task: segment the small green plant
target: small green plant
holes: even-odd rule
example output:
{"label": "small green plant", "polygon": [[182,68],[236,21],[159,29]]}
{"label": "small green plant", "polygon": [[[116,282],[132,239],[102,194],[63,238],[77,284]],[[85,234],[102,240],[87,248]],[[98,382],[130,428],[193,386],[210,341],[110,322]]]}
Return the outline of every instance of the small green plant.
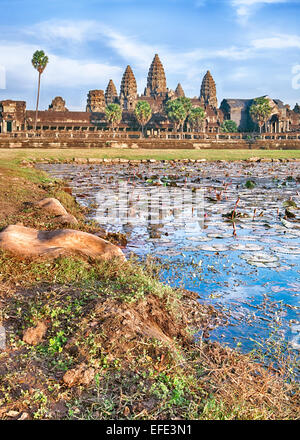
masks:
{"label": "small green plant", "polygon": [[59,331],[55,337],[51,338],[50,337],[48,349],[49,354],[53,355],[57,353],[61,353],[63,351],[63,347],[67,341],[67,337],[65,336],[64,331]]}
{"label": "small green plant", "polygon": [[256,183],[254,181],[250,180],[248,180],[245,185],[246,188],[248,189],[252,189],[256,187]]}

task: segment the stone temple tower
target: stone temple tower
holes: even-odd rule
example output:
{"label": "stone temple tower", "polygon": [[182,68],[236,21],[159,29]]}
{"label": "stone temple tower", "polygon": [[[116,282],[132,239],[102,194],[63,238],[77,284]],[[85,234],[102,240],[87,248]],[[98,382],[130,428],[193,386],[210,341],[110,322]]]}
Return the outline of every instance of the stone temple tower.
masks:
{"label": "stone temple tower", "polygon": [[88,92],[86,111],[89,112],[104,112],[105,110],[105,100],[104,91],[102,90],[92,90]]}
{"label": "stone temple tower", "polygon": [[183,89],[180,83],[177,86],[176,91],[175,89],[175,93],[176,97],[180,98],[181,97],[185,97],[185,94]]}
{"label": "stone temple tower", "polygon": [[128,65],[123,75],[122,82],[121,80],[120,99],[120,103],[122,107],[126,110],[134,110],[136,104],[137,96],[137,85],[135,77],[132,70],[130,66]]}
{"label": "stone temple tower", "polygon": [[149,70],[147,82],[147,86],[145,90],[145,96],[161,96],[167,92],[167,86],[165,73],[164,68],[157,53],[153,60]]}
{"label": "stone temple tower", "polygon": [[209,70],[207,72],[203,79],[201,87],[200,98],[201,102],[205,105],[210,105],[214,108],[217,108],[218,105],[216,93],[216,85],[214,80]]}
{"label": "stone temple tower", "polygon": [[117,90],[113,81],[111,80],[110,80],[106,89],[105,95],[105,99],[106,105],[118,102],[118,97]]}

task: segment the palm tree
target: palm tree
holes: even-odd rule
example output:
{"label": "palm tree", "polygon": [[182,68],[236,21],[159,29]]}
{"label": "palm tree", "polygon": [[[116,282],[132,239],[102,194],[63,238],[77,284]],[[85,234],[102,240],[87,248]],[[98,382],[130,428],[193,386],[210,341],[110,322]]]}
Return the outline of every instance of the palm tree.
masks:
{"label": "palm tree", "polygon": [[205,110],[201,107],[194,107],[196,108],[192,108],[188,117],[188,119],[191,125],[194,129],[198,130],[203,128],[203,123],[205,119],[206,115]]}
{"label": "palm tree", "polygon": [[261,98],[256,98],[250,108],[250,114],[253,119],[258,123],[259,127],[260,133],[262,132],[262,126],[266,123],[270,116],[272,112],[272,109],[267,98],[263,97],[259,97]]}
{"label": "palm tree", "polygon": [[238,131],[238,127],[235,121],[231,120],[226,120],[222,123],[221,127],[221,131],[227,133],[237,133]]}
{"label": "palm tree", "polygon": [[175,130],[178,131],[178,130],[182,125],[182,128],[185,120],[186,120],[187,114],[187,113],[182,102],[177,99],[172,101],[168,101],[166,105],[165,110],[170,121],[171,120],[174,124]]}
{"label": "palm tree", "polygon": [[37,70],[39,74],[38,81],[38,90],[37,99],[36,110],[35,121],[34,130],[36,131],[38,112],[39,101],[40,93],[40,88],[41,76],[45,69],[49,61],[48,57],[45,55],[44,51],[40,50],[41,51],[37,50],[33,55],[32,62],[33,67]]}
{"label": "palm tree", "polygon": [[142,129],[142,137],[144,137],[144,126],[148,123],[151,118],[152,114],[152,110],[148,102],[144,101],[138,101],[138,102],[135,109],[135,116],[139,124],[141,125]]}
{"label": "palm tree", "polygon": [[187,114],[187,116],[189,115],[192,109],[192,102],[190,98],[184,97],[180,97],[176,99],[176,101],[181,103],[183,106]]}
{"label": "palm tree", "polygon": [[[122,111],[121,107],[118,104],[112,103],[106,107],[105,112],[107,122],[111,124],[112,131],[114,131],[114,127],[118,125],[122,119]],[[115,132],[114,135],[112,136],[115,136]]]}

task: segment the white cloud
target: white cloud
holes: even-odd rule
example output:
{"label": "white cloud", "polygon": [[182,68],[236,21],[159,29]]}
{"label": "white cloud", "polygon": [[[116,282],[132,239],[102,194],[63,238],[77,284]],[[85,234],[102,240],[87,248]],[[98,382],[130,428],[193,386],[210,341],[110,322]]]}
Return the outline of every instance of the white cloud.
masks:
{"label": "white cloud", "polygon": [[[122,71],[120,67],[107,64],[103,64],[88,60],[80,60],[56,55],[50,52],[46,51],[49,58],[49,63],[43,75],[43,81],[46,85],[64,87],[91,86],[96,86],[108,82],[110,78],[115,79],[119,77]],[[36,73],[31,64],[32,55],[37,48],[36,45],[21,43],[11,43],[0,41],[0,57],[7,73],[7,80],[9,83],[11,78],[16,79],[26,87],[32,87],[36,78]]]}
{"label": "white cloud", "polygon": [[252,46],[256,49],[277,49],[300,48],[300,36],[296,35],[282,34],[277,34],[277,35],[270,37],[266,38],[256,39],[252,41]]}
{"label": "white cloud", "polygon": [[96,39],[100,35],[105,33],[106,28],[102,24],[92,20],[80,20],[76,21],[66,20],[48,20],[36,24],[28,28],[23,29],[23,33],[26,35],[36,37],[50,43],[55,42],[60,45],[61,40],[79,44]]}
{"label": "white cloud", "polygon": [[241,24],[246,23],[249,17],[254,13],[257,8],[263,6],[273,4],[286,3],[289,1],[287,0],[231,0],[231,4],[236,10],[237,15],[239,20]]}

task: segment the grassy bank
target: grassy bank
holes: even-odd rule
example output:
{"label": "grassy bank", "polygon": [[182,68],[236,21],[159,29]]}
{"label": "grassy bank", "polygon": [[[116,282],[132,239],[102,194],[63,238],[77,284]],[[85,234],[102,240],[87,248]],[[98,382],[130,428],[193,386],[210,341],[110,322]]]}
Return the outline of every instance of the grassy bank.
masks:
{"label": "grassy bank", "polygon": [[[295,384],[284,381],[288,370],[264,366],[254,362],[250,355],[244,355],[206,339],[194,340],[193,335],[201,330],[205,333],[223,319],[211,306],[199,305],[196,294],[164,286],[158,279],[158,268],[151,259],[142,265],[136,261],[102,263],[79,257],[58,258],[50,261],[24,261],[0,250],[0,324],[5,327],[7,334],[7,349],[0,353],[0,419],[188,419],[212,420],[225,419],[297,419],[299,391]],[[79,221],[78,228],[84,231],[99,232],[96,225],[85,222],[84,213],[67,191],[63,183],[51,181],[46,175],[31,168],[20,168],[16,162],[24,158],[23,152],[11,152],[0,163],[0,229],[9,224],[20,222],[25,225],[41,229],[60,228],[55,218],[37,211],[33,202],[45,197],[57,197]],[[43,337],[30,344],[25,336],[29,329],[37,337],[39,328],[44,328]]]}
{"label": "grassy bank", "polygon": [[110,159],[119,158],[135,160],[151,159],[162,160],[187,159],[197,160],[198,159],[204,159],[212,161],[217,160],[244,160],[255,157],[270,159],[300,159],[300,150],[208,150],[148,150],[136,149],[132,150],[116,149],[109,149],[24,149],[20,150],[16,149],[0,149],[0,161],[8,161],[13,162],[20,161],[24,159],[46,159],[71,160],[74,158],[103,158]]}

